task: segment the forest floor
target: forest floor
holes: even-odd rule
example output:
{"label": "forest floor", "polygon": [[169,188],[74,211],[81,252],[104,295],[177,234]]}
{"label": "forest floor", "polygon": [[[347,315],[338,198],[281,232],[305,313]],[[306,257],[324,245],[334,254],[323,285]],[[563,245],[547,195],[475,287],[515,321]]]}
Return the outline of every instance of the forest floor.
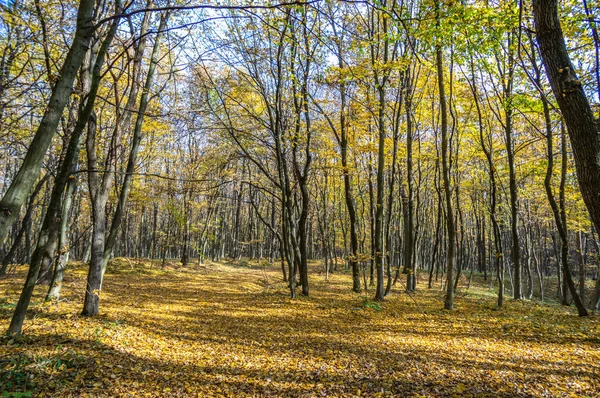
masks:
{"label": "forest floor", "polygon": [[[572,309],[554,305],[507,300],[504,310],[495,310],[495,293],[480,285],[458,291],[455,311],[443,311],[443,294],[438,287],[429,291],[422,280],[412,298],[398,289],[381,305],[349,291],[351,277],[335,273],[328,281],[315,269],[310,276],[311,296],[290,300],[277,267],[211,264],[195,269],[159,268],[157,264],[117,258],[111,265],[101,297],[101,315],[92,319],[80,318],[86,274],[81,264],[70,268],[63,290],[64,296],[59,303],[42,304],[42,289],[37,289],[22,338],[0,338],[0,396],[150,396],[230,396],[343,397],[366,396],[545,396],[600,396],[600,317],[578,318]],[[27,268],[19,267],[16,273],[0,281],[0,330],[7,329]]]}

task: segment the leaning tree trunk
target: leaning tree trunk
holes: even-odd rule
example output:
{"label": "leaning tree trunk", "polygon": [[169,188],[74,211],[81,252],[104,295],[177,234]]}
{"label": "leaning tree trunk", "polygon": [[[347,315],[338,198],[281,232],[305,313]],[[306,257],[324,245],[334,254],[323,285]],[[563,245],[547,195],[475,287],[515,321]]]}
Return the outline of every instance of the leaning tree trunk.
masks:
{"label": "leaning tree trunk", "polygon": [[48,179],[51,173],[47,173],[43,178],[39,180],[33,192],[30,196],[29,202],[26,213],[22,221],[22,225],[17,234],[12,245],[7,254],[3,257],[0,269],[0,276],[5,276],[8,266],[13,260],[16,253],[21,244],[24,233],[31,221],[34,208],[34,202],[44,184]]}
{"label": "leaning tree trunk", "polygon": [[48,103],[46,110],[21,166],[17,174],[0,202],[0,243],[4,241],[12,224],[16,218],[23,203],[26,199],[40,173],[42,162],[54,136],[64,109],[72,92],[73,83],[90,43],[95,28],[93,22],[94,0],[81,0],[79,4],[75,36],[72,44],[66,57]]}
{"label": "leaning tree trunk", "polygon": [[578,79],[568,53],[560,23],[558,12],[558,0],[533,0],[533,8],[537,37],[543,62],[553,91],[567,127],[574,156],[581,193],[596,229],[600,231],[600,140],[599,127],[581,83]]}
{"label": "leaning tree trunk", "polygon": [[[16,307],[7,334],[20,334],[27,310],[42,264],[43,259],[53,258],[56,247],[54,235],[58,233],[59,223],[54,219],[61,202],[61,198],[70,175],[76,163],[79,154],[80,138],[88,116],[91,114],[101,78],[101,71],[105,56],[115,35],[118,22],[118,18],[113,21],[107,36],[103,42],[94,65],[92,75],[92,81],[87,101],[79,117],[71,138],[59,173],[55,181],[50,202],[42,228],[42,232],[46,231],[44,235],[40,235],[37,248],[33,255],[27,278],[18,303]],[[116,10],[120,9],[117,2]],[[51,242],[50,247],[45,243]]]}

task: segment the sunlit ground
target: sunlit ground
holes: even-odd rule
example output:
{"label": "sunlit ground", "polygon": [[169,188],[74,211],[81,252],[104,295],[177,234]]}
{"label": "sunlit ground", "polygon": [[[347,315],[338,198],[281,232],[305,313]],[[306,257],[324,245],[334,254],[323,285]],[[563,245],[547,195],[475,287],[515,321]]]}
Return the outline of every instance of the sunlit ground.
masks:
{"label": "sunlit ground", "polygon": [[[163,270],[156,264],[116,259],[111,266],[101,298],[101,316],[90,320],[80,317],[85,280],[84,268],[69,269],[60,303],[41,305],[43,289],[38,289],[21,339],[0,339],[0,391],[32,392],[33,396],[300,396],[304,397],[335,396],[600,396],[600,317],[579,319],[572,308],[507,300],[504,310],[496,311],[494,293],[485,287],[461,288],[457,295],[455,312],[442,311],[443,295],[438,285],[429,291],[422,279],[411,299],[399,284],[387,301],[380,306],[350,291],[350,276],[335,274],[327,281],[316,265],[310,275],[311,297],[290,300],[278,267],[210,265],[182,270],[169,266]],[[0,281],[0,329],[6,330],[27,269],[21,266],[14,275]]]}

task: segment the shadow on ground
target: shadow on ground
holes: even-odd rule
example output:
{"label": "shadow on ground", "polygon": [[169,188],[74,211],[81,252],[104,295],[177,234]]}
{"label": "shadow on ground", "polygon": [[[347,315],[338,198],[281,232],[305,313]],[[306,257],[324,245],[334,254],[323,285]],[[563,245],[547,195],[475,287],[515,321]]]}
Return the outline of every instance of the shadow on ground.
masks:
{"label": "shadow on ground", "polygon": [[[600,396],[600,357],[598,341],[600,325],[597,319],[579,319],[568,309],[511,301],[503,311],[493,311],[493,299],[474,290],[460,297],[457,310],[451,313],[441,310],[441,291],[420,289],[412,298],[396,290],[380,310],[360,295],[349,292],[350,277],[337,273],[327,280],[313,272],[311,297],[290,300],[277,268],[207,265],[200,269],[173,270],[148,267],[135,273],[136,263],[126,272],[122,268],[108,274],[101,300],[102,315],[91,320],[78,317],[83,296],[81,289],[82,269],[75,269],[65,282],[64,301],[48,305],[35,304],[26,325],[25,336],[19,339],[4,338],[0,343],[0,391],[28,391],[40,396],[298,396]],[[0,282],[0,292],[6,293],[0,304],[0,327],[6,329],[25,269]]]}

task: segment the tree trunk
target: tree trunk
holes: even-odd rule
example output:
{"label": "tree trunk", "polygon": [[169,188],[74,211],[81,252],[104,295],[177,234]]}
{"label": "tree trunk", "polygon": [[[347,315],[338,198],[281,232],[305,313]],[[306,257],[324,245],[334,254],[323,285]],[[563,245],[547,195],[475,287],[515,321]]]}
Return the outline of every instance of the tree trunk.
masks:
{"label": "tree trunk", "polygon": [[[26,199],[40,173],[42,162],[50,145],[67,102],[72,93],[73,83],[90,43],[94,29],[93,20],[94,0],[81,0],[79,4],[76,29],[74,38],[48,102],[47,108],[27,152],[20,169],[0,202],[0,243],[4,242],[10,228],[16,218],[23,203]],[[13,328],[9,328],[9,333],[14,333]]]}
{"label": "tree trunk", "polygon": [[[152,87],[154,76],[159,54],[161,33],[164,29],[166,25],[169,13],[164,11],[161,16],[153,49],[144,87],[143,88],[132,138],[126,171],[115,212],[113,216],[108,236],[106,240],[102,262],[102,279],[103,279],[110,257],[114,248],[131,187],[133,179],[133,175],[142,138],[142,129],[144,117],[150,100],[150,91]],[[124,127],[128,126],[132,111],[137,97],[142,59],[142,57],[145,47],[145,32],[147,28],[150,13],[146,13],[144,19],[140,36],[142,40],[136,49],[136,57],[134,63],[134,82],[129,96],[122,124]]]}
{"label": "tree trunk", "polygon": [[558,12],[558,0],[533,0],[533,10],[537,36],[541,55],[551,86],[567,127],[573,151],[581,194],[596,228],[600,232],[600,137],[598,124],[568,54],[560,23]]}
{"label": "tree trunk", "polygon": [[63,204],[62,213],[60,223],[60,232],[58,246],[59,253],[49,290],[46,297],[46,301],[58,299],[62,288],[62,283],[65,269],[69,259],[69,253],[70,249],[67,229],[68,227],[68,216],[71,209],[72,201],[76,186],[76,178],[71,178],[68,183]]}
{"label": "tree trunk", "polygon": [[34,202],[44,184],[50,178],[50,173],[49,173],[39,180],[30,197],[26,213],[22,221],[22,224],[7,254],[3,257],[2,264],[0,268],[0,277],[5,275],[9,264],[13,261],[18,248],[20,247],[23,236],[32,218],[32,214],[34,209]]}
{"label": "tree trunk", "polygon": [[[99,301],[100,293],[102,260],[104,251],[106,220],[106,212],[105,208],[109,193],[108,190],[98,186],[98,178],[95,140],[96,130],[96,117],[94,113],[90,118],[88,122],[87,153],[88,151],[88,170],[89,187],[92,211],[92,229],[91,252],[84,304],[82,315],[90,317],[99,314]],[[106,175],[104,180],[110,177]]]}
{"label": "tree trunk", "polygon": [[[27,310],[43,261],[52,261],[58,242],[58,229],[61,221],[55,219],[60,208],[61,198],[69,177],[77,162],[80,146],[80,140],[87,118],[91,114],[100,82],[102,65],[110,44],[116,33],[119,18],[115,18],[109,31],[99,51],[93,68],[90,91],[86,102],[79,116],[68,146],[62,166],[56,179],[40,236],[31,263],[25,284],[8,330],[8,334],[20,334]],[[119,12],[120,8],[117,1],[116,12]]]}
{"label": "tree trunk", "polygon": [[[404,263],[404,271],[407,275],[406,288],[407,292],[411,292],[415,290],[416,286],[416,277],[414,267],[413,255],[414,243],[414,218],[413,167],[413,134],[412,111],[412,96],[410,84],[407,82],[406,109],[406,156],[407,178],[407,193],[406,202],[403,207],[406,212],[406,221],[404,230],[405,234],[404,239],[404,254],[405,258]],[[410,82],[410,74],[407,72],[406,80]]]}
{"label": "tree trunk", "polygon": [[585,304],[585,283],[586,279],[585,264],[585,256],[584,258],[585,250],[585,238],[582,231],[577,231],[576,236],[576,244],[577,258],[579,266],[579,293],[581,301]]}
{"label": "tree trunk", "polygon": [[[443,61],[443,52],[441,46],[437,44],[436,49],[436,64],[438,83],[440,107],[441,127],[442,177],[446,208],[446,227],[448,239],[447,256],[446,294],[445,299],[444,308],[448,310],[452,310],[454,306],[454,263],[456,239],[456,233],[454,219],[454,212],[452,202],[452,190],[450,184],[450,172],[449,145],[447,111],[447,105],[445,91]],[[435,0],[436,23],[439,28],[440,24],[440,0]]]}

